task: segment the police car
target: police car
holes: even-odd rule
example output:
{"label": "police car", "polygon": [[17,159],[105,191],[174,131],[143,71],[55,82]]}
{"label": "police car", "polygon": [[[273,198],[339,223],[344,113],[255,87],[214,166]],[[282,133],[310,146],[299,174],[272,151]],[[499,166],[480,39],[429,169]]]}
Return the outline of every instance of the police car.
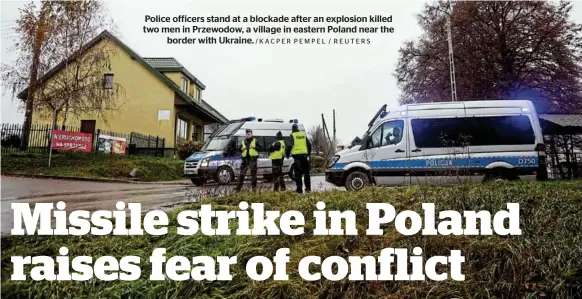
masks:
{"label": "police car", "polygon": [[520,178],[547,179],[545,147],[538,117],[533,104],[526,100],[491,100],[485,101],[451,102],[412,104],[401,106],[391,111],[386,111],[386,104],[379,110],[369,124],[368,130],[361,139],[357,138],[350,148],[338,152],[329,162],[325,180],[339,186],[344,186],[349,190],[358,190],[368,185],[403,185],[423,183],[440,183],[455,180],[461,176],[475,180],[512,180]]}
{"label": "police car", "polygon": [[[276,135],[280,130],[287,143],[292,131],[292,124],[297,123],[300,131],[305,131],[304,125],[298,123],[297,118],[286,123],[281,119],[265,119],[248,117],[231,121],[214,132],[199,152],[195,152],[184,161],[184,175],[190,178],[195,185],[203,185],[208,182],[213,181],[222,185],[230,184],[237,178],[240,172],[241,158],[241,153],[235,150],[246,137],[246,130],[251,128],[254,137],[260,148],[265,149],[259,155],[257,167],[257,176],[262,176],[267,179],[271,179],[272,171],[272,164],[267,152],[270,145],[277,140]],[[291,166],[293,162],[292,158],[284,158],[283,172],[293,177]]]}

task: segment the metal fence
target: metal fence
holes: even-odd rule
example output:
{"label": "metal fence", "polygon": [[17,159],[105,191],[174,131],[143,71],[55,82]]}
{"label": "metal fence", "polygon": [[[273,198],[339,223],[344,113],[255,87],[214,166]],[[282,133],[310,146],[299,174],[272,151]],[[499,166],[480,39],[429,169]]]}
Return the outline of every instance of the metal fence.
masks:
{"label": "metal fence", "polygon": [[[30,127],[27,145],[23,144],[25,130],[23,124],[2,124],[0,133],[1,143],[1,153],[8,153],[24,152],[35,153],[48,153],[50,148],[51,129],[51,125],[46,124],[34,124]],[[92,134],[92,153],[100,153],[99,148],[99,136],[104,135],[122,138],[125,138],[127,143],[126,155],[137,155],[164,156],[165,138],[133,132],[129,133],[122,133],[105,130],[96,129]],[[65,131],[76,132],[82,132],[79,127],[65,126],[59,126],[57,129]]]}

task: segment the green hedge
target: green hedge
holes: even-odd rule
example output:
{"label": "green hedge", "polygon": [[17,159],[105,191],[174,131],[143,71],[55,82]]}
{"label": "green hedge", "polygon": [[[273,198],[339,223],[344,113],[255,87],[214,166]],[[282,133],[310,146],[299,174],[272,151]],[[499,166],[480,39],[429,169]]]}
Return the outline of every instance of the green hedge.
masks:
{"label": "green hedge", "polygon": [[2,172],[7,173],[34,174],[91,178],[126,179],[131,179],[130,173],[134,168],[137,169],[135,178],[142,181],[159,181],[178,180],[182,178],[183,170],[183,161],[169,158],[165,158],[144,156],[137,156],[101,155],[81,153],[61,153],[53,155],[50,169],[48,166],[48,155],[28,154],[3,154],[1,161]]}

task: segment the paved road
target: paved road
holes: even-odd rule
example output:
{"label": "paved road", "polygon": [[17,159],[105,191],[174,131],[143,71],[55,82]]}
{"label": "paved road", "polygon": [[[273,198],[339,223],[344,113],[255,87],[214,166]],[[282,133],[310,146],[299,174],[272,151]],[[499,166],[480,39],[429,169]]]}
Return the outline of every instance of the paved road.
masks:
{"label": "paved road", "polygon": [[[41,179],[1,176],[0,180],[1,188],[1,234],[4,235],[9,233],[13,223],[13,213],[9,205],[14,202],[40,203],[64,201],[67,205],[66,211],[81,210],[115,209],[115,203],[119,201],[138,203],[142,203],[142,211],[146,212],[152,209],[162,209],[166,210],[190,202],[194,202],[202,197],[213,196],[218,196],[231,193],[234,186],[213,186],[195,187],[187,181],[176,182],[175,184],[133,184]],[[324,182],[324,177],[312,177],[312,186],[314,191],[323,191],[337,188]],[[272,190],[272,184],[260,183],[259,190]],[[287,189],[296,188],[292,181],[287,181]]]}

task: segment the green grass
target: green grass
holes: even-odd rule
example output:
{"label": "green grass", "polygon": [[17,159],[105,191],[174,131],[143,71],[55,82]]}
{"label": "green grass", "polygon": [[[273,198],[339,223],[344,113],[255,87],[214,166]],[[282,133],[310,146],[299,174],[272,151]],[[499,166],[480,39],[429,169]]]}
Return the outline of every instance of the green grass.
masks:
{"label": "green grass", "polygon": [[[355,193],[337,191],[300,196],[290,192],[253,194],[217,198],[174,210],[171,214],[170,233],[164,236],[52,237],[10,237],[2,239],[2,298],[59,297],[80,298],[356,298],[582,298],[582,183],[578,182],[529,182],[462,185],[447,187],[434,187],[420,186],[396,188],[371,188]],[[420,282],[388,281],[384,282],[328,281],[304,282],[296,271],[299,260],[309,254],[324,257],[335,255],[374,255],[384,248],[390,247],[411,249],[416,246],[423,248],[426,257],[449,254],[452,249],[461,249],[466,261],[462,268],[466,281]],[[369,202],[383,202],[393,204],[397,211],[408,209],[420,211],[422,202],[435,202],[437,210],[487,210],[493,213],[506,208],[506,202],[520,203],[520,224],[523,236],[403,236],[394,231],[393,225],[386,227],[384,236],[366,236],[367,212],[365,204]],[[241,199],[251,202],[264,202],[266,210],[299,210],[306,216],[306,234],[299,236],[207,236],[199,234],[192,236],[179,236],[175,234],[177,224],[174,216],[182,209],[198,209],[203,203],[211,203],[214,209],[236,209]],[[90,255],[95,257],[111,255],[119,258],[126,255],[141,255],[142,278],[132,282],[91,280],[87,282],[17,282],[8,280],[11,270],[10,255],[57,255],[61,245],[70,248],[69,256]],[[238,264],[232,267],[234,280],[221,282],[171,281],[155,282],[147,281],[150,273],[149,254],[157,247],[167,248],[167,256],[178,255],[190,257],[202,255],[217,256],[221,255],[238,256]],[[359,236],[316,236],[310,235],[315,223],[311,215],[317,201],[325,201],[328,210],[354,210],[357,215]],[[291,254],[288,272],[291,280],[254,282],[246,275],[244,265],[252,256],[263,255],[272,258],[277,248],[290,247]]]}
{"label": "green grass", "polygon": [[183,167],[183,161],[167,158],[142,156],[132,157],[113,155],[100,155],[80,153],[63,153],[53,155],[50,169],[48,166],[48,155],[28,154],[2,154],[1,159],[1,169],[3,173],[10,173],[74,177],[91,178],[124,179],[131,179],[130,172],[135,168],[137,168],[136,178],[141,181],[165,181],[182,179]]}

